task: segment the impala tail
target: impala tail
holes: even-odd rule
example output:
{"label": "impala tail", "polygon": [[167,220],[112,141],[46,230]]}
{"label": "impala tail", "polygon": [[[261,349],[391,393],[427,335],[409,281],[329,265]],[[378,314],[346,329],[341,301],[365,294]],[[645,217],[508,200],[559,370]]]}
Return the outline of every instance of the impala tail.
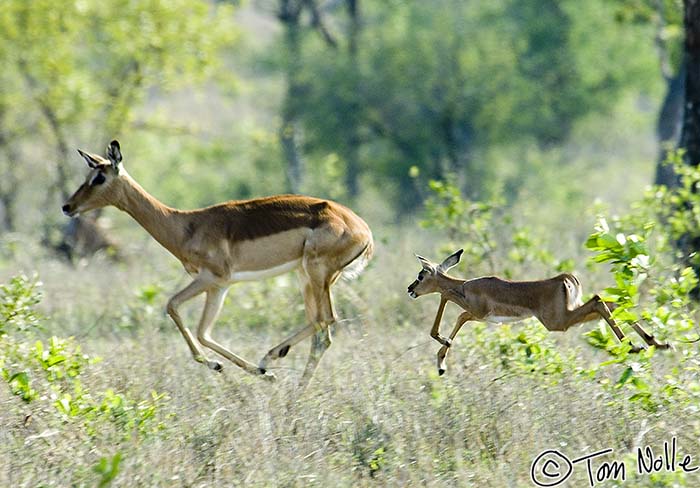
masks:
{"label": "impala tail", "polygon": [[363,250],[346,265],[343,268],[341,277],[346,280],[352,280],[357,278],[361,274],[368,264],[372,257],[374,252],[374,245],[371,233],[370,232],[368,240]]}

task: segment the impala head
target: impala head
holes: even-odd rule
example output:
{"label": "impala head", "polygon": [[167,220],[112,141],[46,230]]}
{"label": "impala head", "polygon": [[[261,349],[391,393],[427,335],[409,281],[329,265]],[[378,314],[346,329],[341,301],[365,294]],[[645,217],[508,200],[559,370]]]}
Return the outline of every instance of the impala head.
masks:
{"label": "impala head", "polygon": [[71,217],[85,212],[113,204],[118,194],[120,175],[124,173],[121,163],[122,159],[119,143],[114,139],[106,149],[106,159],[100,156],[84,152],[78,149],[79,154],[83,157],[90,169],[85,181],[65,203],[62,208],[64,214]]}
{"label": "impala head", "polygon": [[451,268],[455,266],[459,261],[464,249],[460,249],[448,257],[439,265],[430,261],[422,256],[416,255],[422,266],[422,270],[418,274],[417,279],[409,285],[407,291],[410,297],[415,299],[423,295],[439,291],[438,279],[439,275],[444,274]]}

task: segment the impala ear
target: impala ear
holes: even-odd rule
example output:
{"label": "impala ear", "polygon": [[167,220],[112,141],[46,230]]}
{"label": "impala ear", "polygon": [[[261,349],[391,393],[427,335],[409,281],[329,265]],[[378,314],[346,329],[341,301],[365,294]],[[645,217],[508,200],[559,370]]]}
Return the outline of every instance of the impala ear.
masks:
{"label": "impala ear", "polygon": [[117,140],[113,140],[107,147],[106,152],[107,157],[111,163],[113,168],[117,171],[118,167],[122,160],[122,155],[120,150],[120,146]]}
{"label": "impala ear", "polygon": [[445,272],[456,265],[457,265],[460,260],[461,256],[463,252],[463,249],[460,249],[448,257],[440,264],[438,268],[441,272]]}
{"label": "impala ear", "polygon": [[427,259],[419,255],[415,254],[416,257],[422,265],[423,269],[429,272],[434,273],[436,270],[436,266],[431,262]]}
{"label": "impala ear", "polygon": [[93,169],[99,166],[100,164],[94,157],[87,153],[79,149],[77,149],[78,152],[83,158],[86,162],[89,167]]}

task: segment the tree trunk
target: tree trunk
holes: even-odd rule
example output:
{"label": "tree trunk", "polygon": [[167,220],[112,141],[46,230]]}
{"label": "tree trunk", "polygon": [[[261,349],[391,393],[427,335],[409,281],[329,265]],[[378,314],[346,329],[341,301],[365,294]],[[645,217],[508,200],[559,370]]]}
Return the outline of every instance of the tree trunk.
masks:
{"label": "tree trunk", "polygon": [[0,130],[0,148],[2,148],[6,158],[4,162],[0,166],[4,166],[2,173],[3,177],[0,183],[0,204],[2,208],[2,228],[6,231],[12,231],[16,230],[16,221],[15,208],[19,187],[19,179],[17,175],[17,169],[20,163],[19,154],[12,146],[8,138]]}
{"label": "tree trunk", "polygon": [[298,123],[298,108],[300,93],[302,89],[300,79],[301,61],[300,57],[301,53],[300,39],[301,31],[300,21],[301,5],[291,0],[280,0],[279,20],[284,24],[285,54],[285,79],[286,87],[282,110],[282,120],[279,132],[280,143],[287,168],[287,188],[292,193],[299,193],[302,185],[304,174],[304,164],[298,149],[299,130]]}
{"label": "tree trunk", "polygon": [[7,186],[0,191],[0,201],[2,222],[1,225],[3,230],[11,232],[16,230],[15,219],[15,204],[17,196],[18,182],[11,168],[10,171],[4,173],[4,177],[7,182]]}
{"label": "tree trunk", "polygon": [[478,169],[472,166],[472,150],[473,132],[469,126],[456,120],[454,116],[455,109],[448,107],[442,115],[441,122],[442,137],[447,158],[448,167],[442,171],[441,178],[445,178],[448,173],[453,177],[457,177],[457,186],[470,198],[479,198],[479,186],[474,183]]}
{"label": "tree trunk", "polygon": [[[684,19],[685,33],[684,54],[686,62],[685,85],[685,99],[682,130],[680,147],[685,149],[684,158],[684,164],[695,166],[700,165],[700,0],[684,0]],[[693,267],[696,274],[700,276],[700,266],[697,259],[693,260],[691,256],[700,249],[700,234],[685,234],[678,243],[686,259],[687,264]],[[700,288],[696,288],[692,291],[696,299],[700,297]],[[692,190],[697,191],[697,184]]]}
{"label": "tree trunk", "polygon": [[[43,232],[42,241],[44,245],[52,249],[70,261],[79,256],[91,255],[100,250],[110,248],[114,250],[113,256],[117,256],[116,247],[111,240],[97,224],[97,214],[90,217],[76,217],[63,226],[60,241],[55,238],[53,230],[57,224],[55,220],[47,218],[43,224]],[[56,180],[48,189],[43,207],[49,209],[56,208],[56,215],[60,206],[57,200],[57,192],[61,203],[70,197],[69,177],[66,166],[70,158],[68,141],[65,133],[63,124],[53,107],[40,94],[35,97],[38,106],[54,138],[56,153]],[[36,81],[24,63],[20,62],[18,66],[31,91],[38,91]]]}
{"label": "tree trunk", "polygon": [[670,152],[674,152],[680,143],[683,121],[686,73],[686,64],[684,60],[675,76],[667,77],[667,91],[659,115],[657,126],[657,137],[660,145],[655,178],[655,184],[671,187],[678,185],[678,179],[671,165],[665,163]]}
{"label": "tree trunk", "polygon": [[685,100],[681,141],[681,147],[685,149],[684,162],[689,165],[696,166],[700,163],[700,0],[684,0],[685,10],[684,22],[685,28],[685,57],[687,65],[685,80]]}
{"label": "tree trunk", "polygon": [[359,185],[360,167],[359,154],[360,138],[359,134],[360,102],[360,70],[358,58],[358,45],[361,25],[360,21],[359,0],[346,0],[346,7],[349,18],[348,45],[348,56],[350,71],[352,78],[349,94],[350,98],[348,106],[348,111],[345,115],[347,126],[346,171],[346,186],[348,194],[351,198],[355,198],[359,192]]}

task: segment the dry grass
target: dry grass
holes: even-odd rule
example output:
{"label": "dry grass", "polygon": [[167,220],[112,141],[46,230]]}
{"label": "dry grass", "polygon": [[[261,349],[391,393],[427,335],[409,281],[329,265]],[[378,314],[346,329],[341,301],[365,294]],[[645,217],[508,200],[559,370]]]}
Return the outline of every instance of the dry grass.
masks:
{"label": "dry grass", "polygon": [[[167,292],[156,298],[154,311],[135,297],[133,290],[160,276],[168,293],[181,276],[169,261],[159,258],[146,267],[112,265],[99,261],[74,271],[49,261],[38,264],[46,292],[47,334],[75,335],[87,353],[104,358],[81,375],[82,383],[93,392],[111,388],[135,398],[148,398],[152,390],[169,396],[156,415],[164,429],[145,435],[124,433],[106,421],[91,435],[78,420],[61,418],[47,398],[26,404],[4,387],[0,389],[0,486],[96,486],[101,478],[93,469],[102,457],[122,456],[114,486],[493,486],[530,486],[530,464],[542,449],[557,448],[573,457],[610,447],[627,460],[629,486],[696,486],[699,476],[634,477],[635,461],[628,456],[645,443],[659,448],[675,434],[682,452],[700,456],[698,415],[679,416],[679,410],[661,409],[651,414],[600,384],[607,378],[583,379],[575,371],[606,359],[605,353],[586,346],[579,329],[548,340],[547,345],[573,357],[566,361],[564,375],[520,374],[497,362],[488,350],[470,345],[475,330],[465,328],[449,360],[447,376],[437,377],[434,361],[438,345],[427,336],[436,300],[408,301],[403,290],[415,270],[408,266],[407,252],[398,245],[357,282],[341,285],[336,292],[340,316],[348,318],[336,327],[334,343],[305,395],[295,399],[295,383],[303,368],[308,345],[300,345],[275,365],[279,381],[272,385],[245,374],[231,364],[219,375],[192,361],[182,338],[160,312]],[[255,361],[303,320],[295,282],[282,279],[266,285],[243,285],[233,288],[214,336],[244,356]],[[586,470],[580,466],[565,486],[587,486]],[[667,372],[674,364],[673,354],[655,357]],[[189,306],[186,321],[193,325],[198,307]]]}

